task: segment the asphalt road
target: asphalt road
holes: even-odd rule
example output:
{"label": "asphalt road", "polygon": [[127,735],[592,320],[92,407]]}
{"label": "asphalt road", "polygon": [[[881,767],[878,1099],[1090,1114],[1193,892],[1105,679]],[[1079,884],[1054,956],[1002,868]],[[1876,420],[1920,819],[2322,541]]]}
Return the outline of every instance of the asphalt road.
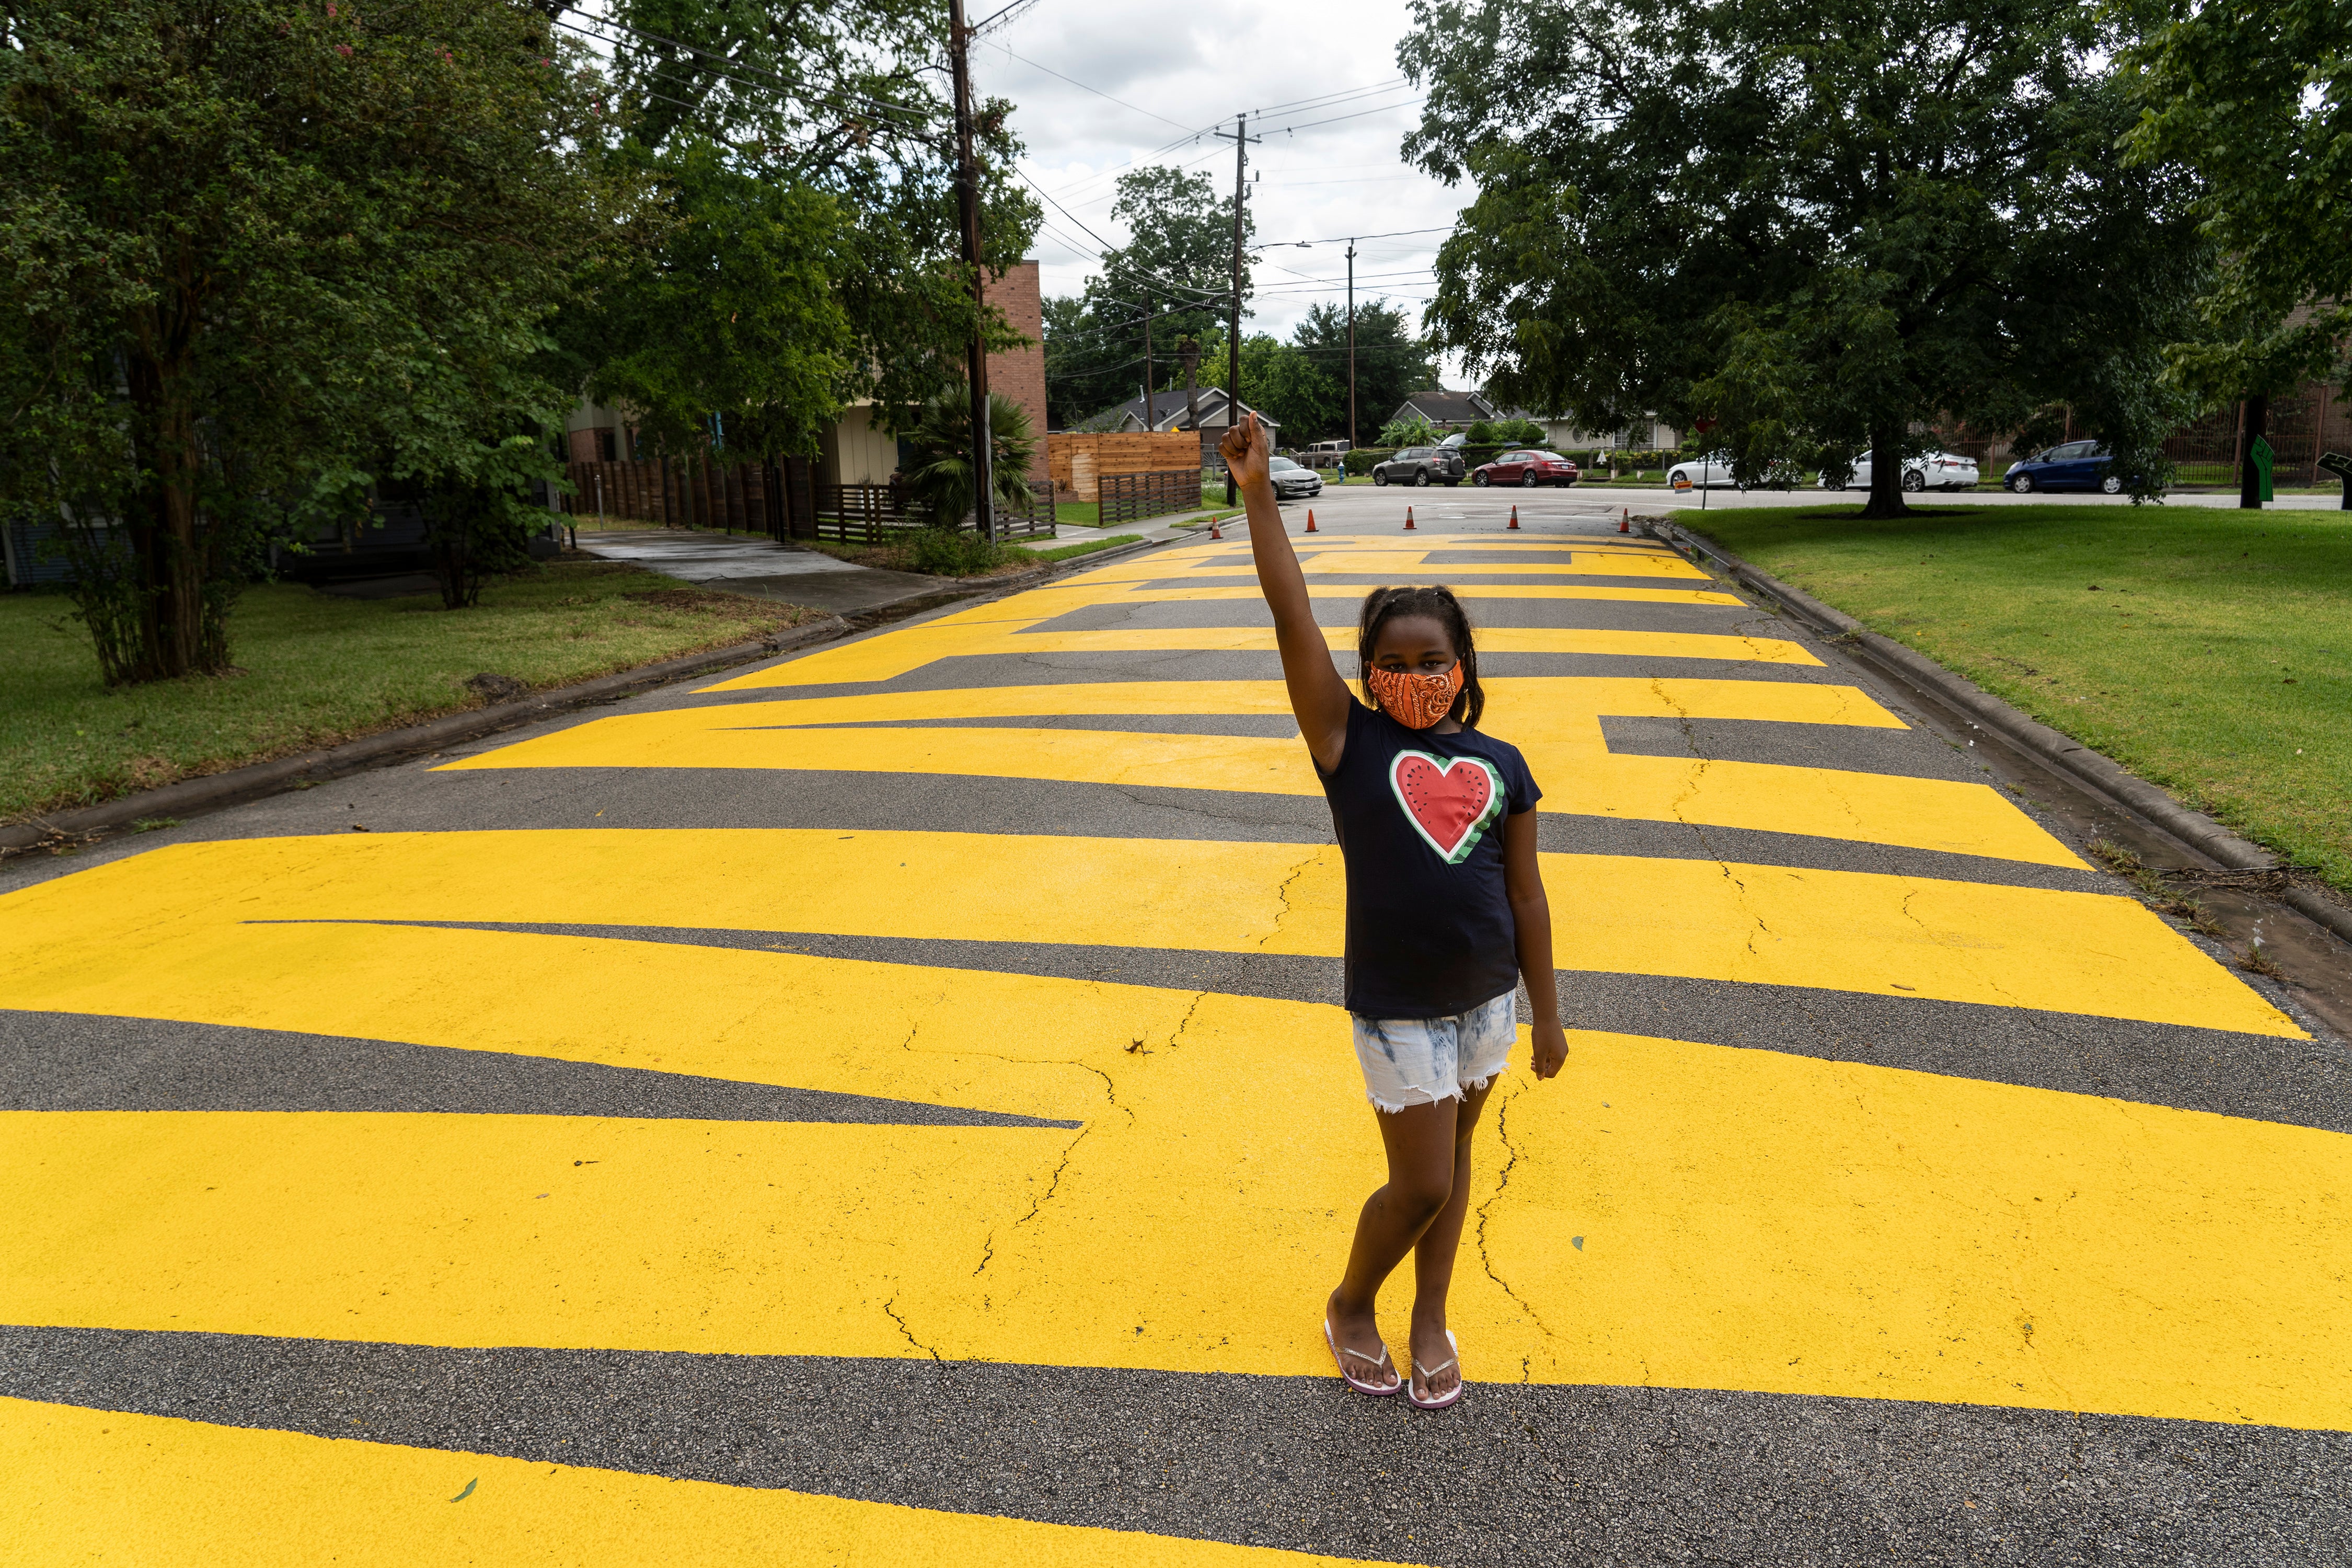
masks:
{"label": "asphalt road", "polygon": [[1472,1392],[1439,1415],[1348,1395],[1330,1374],[1318,1315],[1379,1154],[1337,1003],[1340,883],[1328,818],[1288,715],[1244,543],[1200,539],[840,643],[0,875],[0,1488],[18,1562],[987,1563],[2320,1563],[2352,1555],[2346,1245],[2352,1237],[2352,1052],[2276,985],[2240,973],[2084,864],[2072,832],[1829,647],[1597,514],[1592,496],[1350,489],[1318,501],[1308,581],[1339,646],[1373,584],[1449,581],[1479,621],[1493,731],[1521,744],[1537,776],[1572,1057],[1559,1079],[1506,1078],[1482,1148],[1454,1315]]}

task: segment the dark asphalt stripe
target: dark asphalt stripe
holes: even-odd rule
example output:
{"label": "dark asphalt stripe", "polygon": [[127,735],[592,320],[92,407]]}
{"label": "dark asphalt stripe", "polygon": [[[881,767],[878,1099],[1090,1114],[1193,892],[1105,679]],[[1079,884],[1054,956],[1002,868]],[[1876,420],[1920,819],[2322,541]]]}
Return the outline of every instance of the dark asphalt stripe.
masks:
{"label": "dark asphalt stripe", "polygon": [[459,1349],[185,1332],[0,1326],[0,1394],[79,1407],[904,1505],[1362,1558],[1431,1563],[2328,1563],[2352,1557],[2347,1434],[2068,1413],[1729,1392],[1473,1383],[1462,1405],[1435,1415],[1343,1393],[1335,1380],[973,1363],[505,1348]]}
{"label": "dark asphalt stripe", "polygon": [[970,729],[1038,729],[1186,734],[1295,740],[1300,731],[1293,716],[1286,714],[1048,714],[1016,716],[860,721],[803,724],[761,724],[755,721],[730,729],[753,730]]}
{"label": "dark asphalt stripe", "polygon": [[[355,821],[374,831],[801,828],[845,831],[938,831],[1146,839],[1328,844],[1333,841],[1328,809],[1322,796],[1260,795],[984,776],[929,775],[751,769],[562,768],[434,773],[424,791],[395,772],[338,782],[319,791],[274,798],[268,810],[222,814],[148,837],[122,839],[66,867],[92,863],[159,844],[347,832]],[[2100,872],[1802,835],[1539,810],[1538,847],[1549,852],[1717,860],[1806,869],[1838,870],[2116,894],[2128,889]],[[13,862],[10,870],[50,868],[47,858]]]}
{"label": "dark asphalt stripe", "polygon": [[[769,701],[824,697],[857,697],[885,692],[955,690],[1012,686],[1148,681],[1279,681],[1284,676],[1276,651],[1179,650],[955,655],[937,658],[898,677],[868,682],[824,682],[710,692],[678,686],[631,705],[629,711],[651,711],[715,703]],[[1856,675],[1824,666],[1639,655],[1481,652],[1479,668],[1486,677],[1599,676],[1617,679],[1768,681],[1853,685]],[[1749,626],[1713,627],[1717,635],[1747,635],[1790,642],[1786,628]],[[1354,657],[1343,651],[1334,660],[1344,679],[1354,679]]]}
{"label": "dark asphalt stripe", "polygon": [[[1705,720],[1603,716],[1600,721],[1610,751],[1622,754],[1744,762],[1979,784],[1990,784],[1990,769],[1970,762],[1968,754],[1926,731],[1772,721]],[[1149,715],[1108,713],[890,719],[800,724],[744,723],[744,730],[970,729],[1042,729],[1111,732],[1173,733],[1294,740],[1299,729],[1290,714],[1213,714]]]}
{"label": "dark asphalt stripe", "polygon": [[143,1018],[0,1010],[0,1110],[47,1111],[288,1111],[396,1112],[1027,1128],[1077,1128],[1077,1122],[559,1059],[352,1037]]}
{"label": "dark asphalt stripe", "polygon": [[[1574,1028],[1676,1039],[1898,1068],[2352,1132],[2352,1050],[2320,1037],[2300,1040],[2038,1010],[1784,985],[1569,970],[1559,973],[1563,1023]],[[1339,1005],[1343,994],[1339,959],[1036,942],[841,935],[804,931],[541,922],[352,921],[283,922],[421,927],[792,952],[866,962],[1112,983]],[[2266,984],[2265,994],[2285,1005],[2282,989]]]}
{"label": "dark asphalt stripe", "polygon": [[[1745,606],[1718,606],[1602,600],[1496,599],[1482,597],[1465,602],[1475,628],[1601,629],[1665,634],[1763,635],[1788,640],[1785,629],[1758,632],[1757,612]],[[1262,601],[1141,601],[1082,605],[1011,635],[1104,630],[1272,627],[1271,613]],[[1350,629],[1357,624],[1353,613],[1341,614],[1328,600],[1318,603],[1318,625]]]}
{"label": "dark asphalt stripe", "polygon": [[1611,752],[1759,763],[1993,784],[1990,768],[1930,731],[1768,720],[1702,719],[1604,715],[1599,721]]}

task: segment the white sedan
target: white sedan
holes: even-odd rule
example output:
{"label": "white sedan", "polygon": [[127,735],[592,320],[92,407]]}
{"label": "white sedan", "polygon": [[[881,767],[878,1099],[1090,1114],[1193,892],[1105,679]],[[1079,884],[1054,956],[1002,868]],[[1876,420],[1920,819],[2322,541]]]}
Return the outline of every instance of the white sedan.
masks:
{"label": "white sedan", "polygon": [[[1672,467],[1665,477],[1669,486],[1674,490],[1718,488],[1738,488],[1729,452],[1720,450],[1695,458],[1682,460]],[[1801,477],[1792,466],[1777,458],[1770,463],[1763,483],[1756,488],[1787,489]]]}
{"label": "white sedan", "polygon": [[[1968,456],[1937,450],[1906,458],[1901,482],[1904,490],[1916,492],[1930,489],[1972,489],[1979,483],[1979,473],[1977,462]],[[1834,482],[1831,472],[1824,469],[1819,483],[1825,489],[1868,489],[1872,483],[1873,452],[1866,451],[1856,459],[1851,476],[1843,483]]]}

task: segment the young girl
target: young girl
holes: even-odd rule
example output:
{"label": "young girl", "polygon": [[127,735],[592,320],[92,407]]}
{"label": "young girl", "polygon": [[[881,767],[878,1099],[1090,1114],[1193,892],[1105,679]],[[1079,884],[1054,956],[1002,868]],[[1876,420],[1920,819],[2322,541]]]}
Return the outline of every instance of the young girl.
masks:
{"label": "young girl", "polygon": [[[1447,588],[1377,588],[1363,603],[1357,646],[1369,706],[1356,701],[1334,667],[1269,483],[1267,437],[1253,415],[1226,435],[1220,448],[1245,499],[1256,572],[1273,616],[1292,707],[1328,795],[1347,871],[1345,1005],[1388,1161],[1388,1180],[1363,1205],[1345,1276],[1326,1304],[1325,1334],[1342,1379],[1358,1393],[1382,1397],[1400,1391],[1422,1409],[1444,1409],[1463,1396],[1458,1348],[1446,1322],[1446,1300],[1469,1198],[1471,1134],[1515,1037],[1514,988],[1524,976],[1533,1013],[1533,1068],[1539,1079],[1556,1075],[1568,1052],[1555,996],[1549,910],[1538,868],[1535,805],[1540,795],[1517,748],[1476,731],[1484,702],[1469,622]],[[1416,1256],[1409,1379],[1400,1378],[1374,1320],[1376,1292],[1409,1250]]]}

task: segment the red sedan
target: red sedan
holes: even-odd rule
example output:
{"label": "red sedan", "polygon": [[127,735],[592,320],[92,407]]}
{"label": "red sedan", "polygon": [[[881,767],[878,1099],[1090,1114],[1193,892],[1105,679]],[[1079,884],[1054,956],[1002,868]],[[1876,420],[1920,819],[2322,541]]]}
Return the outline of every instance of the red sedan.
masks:
{"label": "red sedan", "polygon": [[1555,453],[1532,449],[1508,451],[1474,471],[1470,477],[1473,484],[1479,487],[1513,485],[1528,488],[1545,486],[1573,486],[1580,477],[1580,471],[1575,462]]}

